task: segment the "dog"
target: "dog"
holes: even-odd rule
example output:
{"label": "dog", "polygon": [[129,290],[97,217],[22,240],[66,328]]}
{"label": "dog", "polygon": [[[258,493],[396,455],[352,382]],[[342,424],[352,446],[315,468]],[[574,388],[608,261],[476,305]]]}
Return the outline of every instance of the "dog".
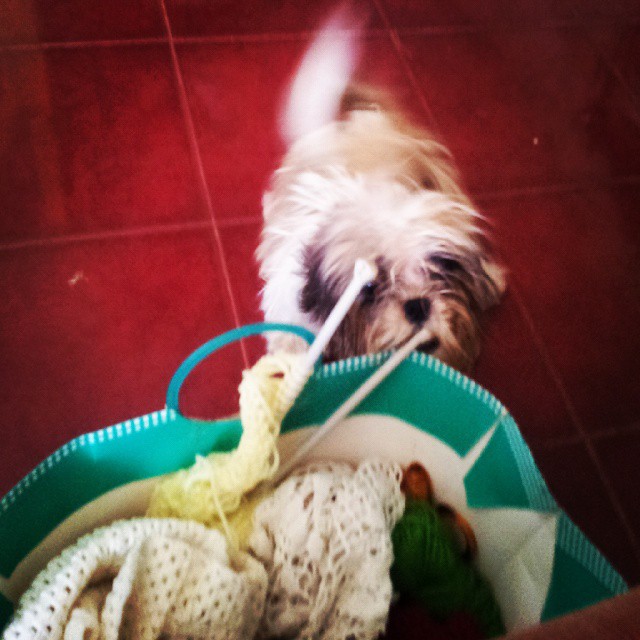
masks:
{"label": "dog", "polygon": [[[362,257],[377,267],[377,277],[366,286],[327,346],[324,356],[328,361],[396,348],[408,341],[418,329],[427,328],[429,339],[418,348],[467,373],[479,354],[481,314],[499,301],[505,289],[505,271],[492,254],[484,220],[464,192],[449,150],[427,130],[410,124],[386,94],[352,82],[359,41],[354,30],[346,32],[333,21],[325,27],[305,57],[293,84],[282,127],[292,144],[279,169],[275,172],[263,200],[264,225],[257,256],[264,285],[260,302],[266,321],[296,323],[317,332],[351,279],[355,260]],[[297,351],[303,347],[298,339],[275,333],[269,337],[269,350]]]}

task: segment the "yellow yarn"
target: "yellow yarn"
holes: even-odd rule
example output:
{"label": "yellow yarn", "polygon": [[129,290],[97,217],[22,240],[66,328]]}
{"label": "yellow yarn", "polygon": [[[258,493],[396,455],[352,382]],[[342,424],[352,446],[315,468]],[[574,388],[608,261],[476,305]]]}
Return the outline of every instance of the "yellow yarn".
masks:
{"label": "yellow yarn", "polygon": [[[150,517],[174,517],[193,520],[223,529],[233,546],[242,546],[250,534],[253,510],[262,497],[263,491],[258,491],[249,498],[242,499],[261,482],[272,477],[280,466],[277,444],[281,423],[296,395],[292,390],[300,391],[310,372],[301,372],[302,354],[274,354],[264,356],[250,369],[244,372],[240,386],[240,417],[243,430],[237,449],[228,453],[212,453],[205,457],[198,455],[192,468],[174,473],[156,485],[147,513]],[[224,515],[237,512],[228,519]]]}
{"label": "yellow yarn", "polygon": [[273,493],[276,487],[269,484],[262,485],[248,495],[243,497],[237,510],[230,514],[225,527],[224,521],[219,520],[213,524],[213,528],[220,530],[226,537],[230,544],[232,549],[246,551],[249,538],[253,530],[253,516],[255,511],[259,504]]}

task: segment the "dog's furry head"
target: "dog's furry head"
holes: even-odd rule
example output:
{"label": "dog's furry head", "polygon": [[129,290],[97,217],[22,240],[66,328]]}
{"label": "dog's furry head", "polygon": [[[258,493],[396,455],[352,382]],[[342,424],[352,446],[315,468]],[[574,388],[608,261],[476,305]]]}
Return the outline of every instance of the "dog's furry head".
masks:
{"label": "dog's furry head", "polygon": [[[504,288],[503,272],[489,254],[481,218],[462,191],[448,151],[427,132],[410,127],[382,97],[351,86],[343,94],[335,121],[299,138],[291,148],[264,198],[265,227],[258,253],[264,286],[262,304],[266,320],[298,323],[317,331],[350,281],[356,259],[363,258],[378,266],[377,279],[365,288],[329,344],[325,356],[335,359],[397,347],[407,341],[420,327],[428,328],[431,338],[421,347],[457,368],[468,370],[478,353],[480,313],[497,302]],[[273,337],[270,348],[290,347],[281,337]]]}

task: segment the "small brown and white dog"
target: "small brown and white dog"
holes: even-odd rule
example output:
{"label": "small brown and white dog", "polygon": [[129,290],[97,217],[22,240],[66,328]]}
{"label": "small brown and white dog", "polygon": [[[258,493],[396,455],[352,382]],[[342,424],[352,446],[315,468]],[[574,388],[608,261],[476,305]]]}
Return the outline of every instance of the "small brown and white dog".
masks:
{"label": "small brown and white dog", "polygon": [[[295,79],[283,123],[292,145],[263,199],[264,227],[257,254],[263,281],[262,308],[266,321],[296,323],[317,332],[351,279],[355,260],[362,257],[378,267],[376,280],[366,286],[327,347],[326,358],[331,360],[390,349],[402,345],[420,328],[427,328],[430,338],[421,348],[460,370],[469,371],[479,352],[479,318],[481,313],[498,302],[504,290],[504,271],[490,254],[482,218],[462,190],[448,150],[427,131],[411,126],[385,97],[351,83],[358,42],[357,32],[340,30],[333,19],[323,30],[307,54]],[[269,349],[297,350],[296,340],[277,333],[270,336]]]}

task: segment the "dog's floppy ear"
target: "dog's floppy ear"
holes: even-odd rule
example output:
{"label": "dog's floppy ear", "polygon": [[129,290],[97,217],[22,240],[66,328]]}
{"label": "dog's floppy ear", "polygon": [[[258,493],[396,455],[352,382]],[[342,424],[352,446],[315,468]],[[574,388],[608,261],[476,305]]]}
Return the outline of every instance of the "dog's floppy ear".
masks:
{"label": "dog's floppy ear", "polygon": [[294,78],[281,119],[281,132],[286,142],[291,143],[333,121],[339,115],[342,97],[353,76],[359,58],[360,48],[360,37],[364,24],[363,16],[357,16],[346,3],[337,8],[324,24],[313,42],[305,54]]}
{"label": "dog's floppy ear", "polygon": [[300,293],[299,305],[301,310],[311,316],[314,321],[324,321],[336,304],[339,296],[337,290],[337,283],[325,278],[323,272],[324,249],[316,245],[305,248],[303,260],[303,269],[304,285]]}
{"label": "dog's floppy ear", "polygon": [[488,294],[484,310],[499,303],[506,289],[506,268],[491,258],[485,258],[481,260],[482,269],[490,282],[489,290],[490,288],[493,295]]}
{"label": "dog's floppy ear", "polygon": [[441,251],[429,254],[428,261],[438,270],[431,273],[431,278],[455,283],[463,288],[473,303],[481,311],[487,310],[499,302],[506,287],[506,280],[505,269],[491,257],[487,255],[481,257],[474,254],[458,254],[453,251]]}

